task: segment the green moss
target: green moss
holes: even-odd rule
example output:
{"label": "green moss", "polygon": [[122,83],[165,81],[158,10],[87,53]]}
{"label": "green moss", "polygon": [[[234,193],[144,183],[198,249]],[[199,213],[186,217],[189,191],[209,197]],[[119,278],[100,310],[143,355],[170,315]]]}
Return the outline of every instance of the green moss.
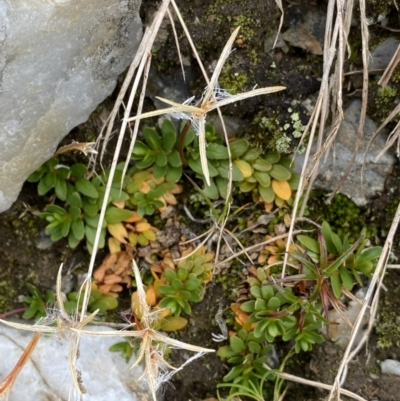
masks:
{"label": "green moss", "polygon": [[376,225],[371,216],[371,212],[366,208],[359,207],[350,199],[345,195],[339,193],[335,195],[330,205],[325,203],[325,193],[320,190],[313,190],[308,202],[308,206],[310,213],[310,218],[320,223],[325,219],[331,226],[333,231],[340,236],[344,236],[348,232],[350,241],[356,241],[360,236],[363,229],[365,229],[365,236],[372,239],[377,235],[377,230]]}
{"label": "green moss", "polygon": [[221,87],[232,95],[238,94],[246,91],[246,85],[248,82],[248,77],[245,73],[241,72],[235,72],[231,65],[227,64],[222,70],[220,77],[220,83]]}

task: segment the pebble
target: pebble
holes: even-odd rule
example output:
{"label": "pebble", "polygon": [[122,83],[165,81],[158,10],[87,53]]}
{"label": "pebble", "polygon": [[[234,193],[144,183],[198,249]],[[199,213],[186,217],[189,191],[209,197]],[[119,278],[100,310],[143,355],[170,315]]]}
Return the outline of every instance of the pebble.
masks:
{"label": "pebble", "polygon": [[400,362],[392,359],[387,359],[381,362],[381,370],[383,374],[389,374],[393,375],[400,376]]}

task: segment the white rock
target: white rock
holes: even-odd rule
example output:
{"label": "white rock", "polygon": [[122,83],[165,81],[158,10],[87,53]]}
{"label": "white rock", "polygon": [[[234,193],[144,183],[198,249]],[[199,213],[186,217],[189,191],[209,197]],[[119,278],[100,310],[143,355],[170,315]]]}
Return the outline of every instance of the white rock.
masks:
{"label": "white rock", "polygon": [[142,25],[138,13],[141,0],[28,0],[0,0],[0,144],[0,212],[6,210],[16,198],[26,177],[47,160],[54,152],[59,142],[72,128],[85,121],[98,104],[106,98],[115,88],[117,78],[131,62],[142,34]]}
{"label": "white rock", "polygon": [[381,363],[381,370],[383,374],[390,374],[400,376],[400,362],[395,360],[389,359],[387,359],[382,362]]}
{"label": "white rock", "polygon": [[[82,372],[82,377],[86,392],[83,397],[83,401],[148,401],[152,399],[147,391],[139,386],[138,379],[142,373],[142,369],[138,367],[130,369],[131,363],[127,364],[120,354],[108,352],[109,347],[115,343],[121,341],[121,338],[92,337],[84,336],[81,339],[80,356],[77,362],[78,367]],[[47,336],[42,334],[40,339],[30,358],[18,376],[9,396],[9,401],[45,400],[52,401],[67,401],[70,388],[70,375],[68,362],[69,342],[56,336]],[[32,337],[34,333],[15,329],[0,324],[0,381],[2,381],[12,369]],[[99,327],[98,330],[111,330]],[[92,326],[89,330],[96,330]]]}
{"label": "white rock", "polygon": [[[396,160],[393,154],[390,150],[375,163],[374,159],[384,147],[386,143],[385,133],[381,132],[368,149],[363,177],[361,171],[365,155],[369,142],[377,128],[376,124],[366,115],[364,132],[356,158],[348,176],[339,191],[347,196],[360,206],[365,205],[370,197],[376,196],[379,192],[383,190],[386,177],[391,171]],[[345,118],[342,122],[334,144],[331,149],[327,158],[325,160],[325,154],[321,159],[318,171],[319,173],[314,186],[330,191],[336,188],[336,186],[346,170],[355,148],[356,138],[356,133],[360,116],[361,104],[360,100],[354,100],[349,106],[345,112]],[[296,156],[296,171],[300,173],[304,160],[304,154]],[[316,150],[315,145],[312,150],[313,155]]]}

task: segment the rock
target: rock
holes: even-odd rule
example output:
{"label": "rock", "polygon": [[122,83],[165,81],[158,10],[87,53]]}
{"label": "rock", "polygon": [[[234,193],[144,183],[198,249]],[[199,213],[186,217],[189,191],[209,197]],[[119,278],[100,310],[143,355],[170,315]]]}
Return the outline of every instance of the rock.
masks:
{"label": "rock", "polygon": [[[329,330],[327,334],[327,337],[336,344],[343,348],[346,348],[349,342],[351,336],[352,328],[345,320],[342,315],[343,315],[353,324],[355,323],[362,306],[361,302],[365,295],[364,289],[361,289],[356,293],[356,297],[360,299],[360,302],[352,300],[349,303],[347,309],[342,311],[340,315],[335,309],[331,309],[328,314],[328,319],[331,323],[329,325]],[[364,325],[368,324],[369,316],[367,312],[363,317],[363,321],[353,344],[356,346],[362,339],[364,332]]]}
{"label": "rock", "polygon": [[290,26],[291,27],[282,34],[282,38],[291,45],[295,47],[298,47],[314,55],[322,55],[323,53],[324,32],[325,28],[326,15],[321,12],[309,7],[304,9],[301,7],[297,7],[292,10],[287,17]]}
{"label": "rock", "polygon": [[52,156],[59,142],[72,128],[85,121],[91,113],[115,88],[117,78],[131,62],[142,34],[142,26],[139,14],[140,0],[89,0],[82,2],[74,0],[32,0],[28,2],[19,0],[11,2],[0,0],[0,42],[1,46],[0,63],[0,107],[2,111],[0,121],[0,212],[8,209],[16,198],[27,176]]}
{"label": "rock", "polygon": [[[80,356],[76,364],[82,371],[82,377],[86,392],[83,397],[83,401],[107,401],[112,400],[135,401],[150,401],[151,397],[139,384],[138,380],[142,372],[142,368],[138,367],[130,369],[131,363],[127,364],[120,354],[109,352],[109,347],[117,342],[122,341],[120,337],[112,338],[81,336]],[[70,377],[68,361],[69,342],[58,337],[42,335],[30,358],[19,374],[10,394],[9,401],[44,400],[54,401],[59,400],[68,400]],[[33,335],[31,332],[14,329],[4,325],[0,325],[0,354],[7,357],[0,358],[0,381],[4,379],[14,366]],[[110,330],[109,328],[91,327],[90,330]]]}
{"label": "rock", "polygon": [[[369,60],[368,70],[383,70],[387,67],[398,47],[400,43],[400,41],[392,37],[390,37],[380,44],[372,51]],[[379,71],[374,72],[379,74]]]}
{"label": "rock", "polygon": [[[369,148],[367,157],[366,157],[363,177],[361,177],[361,171],[365,153],[369,142],[377,128],[374,122],[366,115],[364,134],[355,160],[352,168],[347,178],[339,191],[353,200],[357,205],[361,206],[366,204],[369,198],[375,196],[384,189],[384,185],[387,174],[389,174],[396,160],[392,153],[388,152],[375,163],[373,161],[385,145],[386,141],[385,133],[381,132],[377,137]],[[326,160],[324,155],[321,159],[319,167],[319,174],[314,184],[316,187],[324,189],[331,192],[336,186],[346,170],[355,148],[356,134],[361,108],[361,104],[360,100],[354,100],[345,112],[344,119],[337,135],[335,143],[332,147]],[[304,160],[304,155],[296,155],[296,171],[300,173]],[[312,150],[312,155],[316,150],[315,145]]]}
{"label": "rock", "polygon": [[381,363],[381,370],[383,374],[390,374],[398,376],[400,376],[400,362],[395,360],[389,359],[387,359],[382,362]]}

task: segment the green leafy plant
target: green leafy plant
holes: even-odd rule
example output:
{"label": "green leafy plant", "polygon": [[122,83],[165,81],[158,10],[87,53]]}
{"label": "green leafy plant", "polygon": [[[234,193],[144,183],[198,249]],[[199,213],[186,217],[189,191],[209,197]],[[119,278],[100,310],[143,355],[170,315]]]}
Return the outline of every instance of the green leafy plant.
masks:
{"label": "green leafy plant", "polygon": [[24,296],[24,301],[28,306],[22,317],[27,320],[32,319],[38,320],[39,319],[46,316],[46,307],[50,304],[55,304],[55,295],[53,291],[49,290],[47,291],[45,296],[42,296],[42,294],[37,287],[31,284],[27,283],[26,285],[29,291],[30,295]]}
{"label": "green leafy plant", "polygon": [[113,344],[109,349],[110,352],[120,352],[122,357],[125,359],[126,363],[130,363],[129,362],[133,355],[136,351],[136,349],[132,344],[131,342],[127,341],[124,341]]}
{"label": "green leafy plant", "polygon": [[[118,300],[101,292],[101,291],[97,289],[95,284],[92,284],[92,288],[88,304],[88,309],[92,312],[98,309],[100,313],[105,313],[112,310],[116,309],[118,305]],[[78,292],[72,292],[67,295],[67,301],[64,302],[64,306],[67,312],[74,316],[77,309],[78,303],[79,300],[79,306],[81,306],[83,301],[82,297],[78,299]]]}
{"label": "green leafy plant", "polygon": [[177,134],[174,126],[170,120],[166,119],[162,122],[161,135],[154,128],[144,127],[142,134],[144,142],[140,141],[136,141],[132,154],[132,159],[136,161],[135,168],[142,170],[153,166],[153,176],[157,179],[165,177],[167,182],[173,183],[178,182],[182,175],[182,161],[178,151],[176,148],[177,144]]}
{"label": "green leafy plant", "polygon": [[229,340],[229,344],[219,348],[217,353],[221,358],[226,360],[230,365],[234,365],[227,375],[223,379],[224,382],[230,384],[221,384],[217,387],[230,387],[229,393],[232,397],[239,394],[245,396],[258,400],[262,400],[263,398],[265,380],[269,379],[273,381],[274,377],[271,372],[267,372],[263,364],[268,361],[269,354],[271,347],[260,338],[255,336],[253,331],[248,332],[242,329],[235,334],[231,336]]}

